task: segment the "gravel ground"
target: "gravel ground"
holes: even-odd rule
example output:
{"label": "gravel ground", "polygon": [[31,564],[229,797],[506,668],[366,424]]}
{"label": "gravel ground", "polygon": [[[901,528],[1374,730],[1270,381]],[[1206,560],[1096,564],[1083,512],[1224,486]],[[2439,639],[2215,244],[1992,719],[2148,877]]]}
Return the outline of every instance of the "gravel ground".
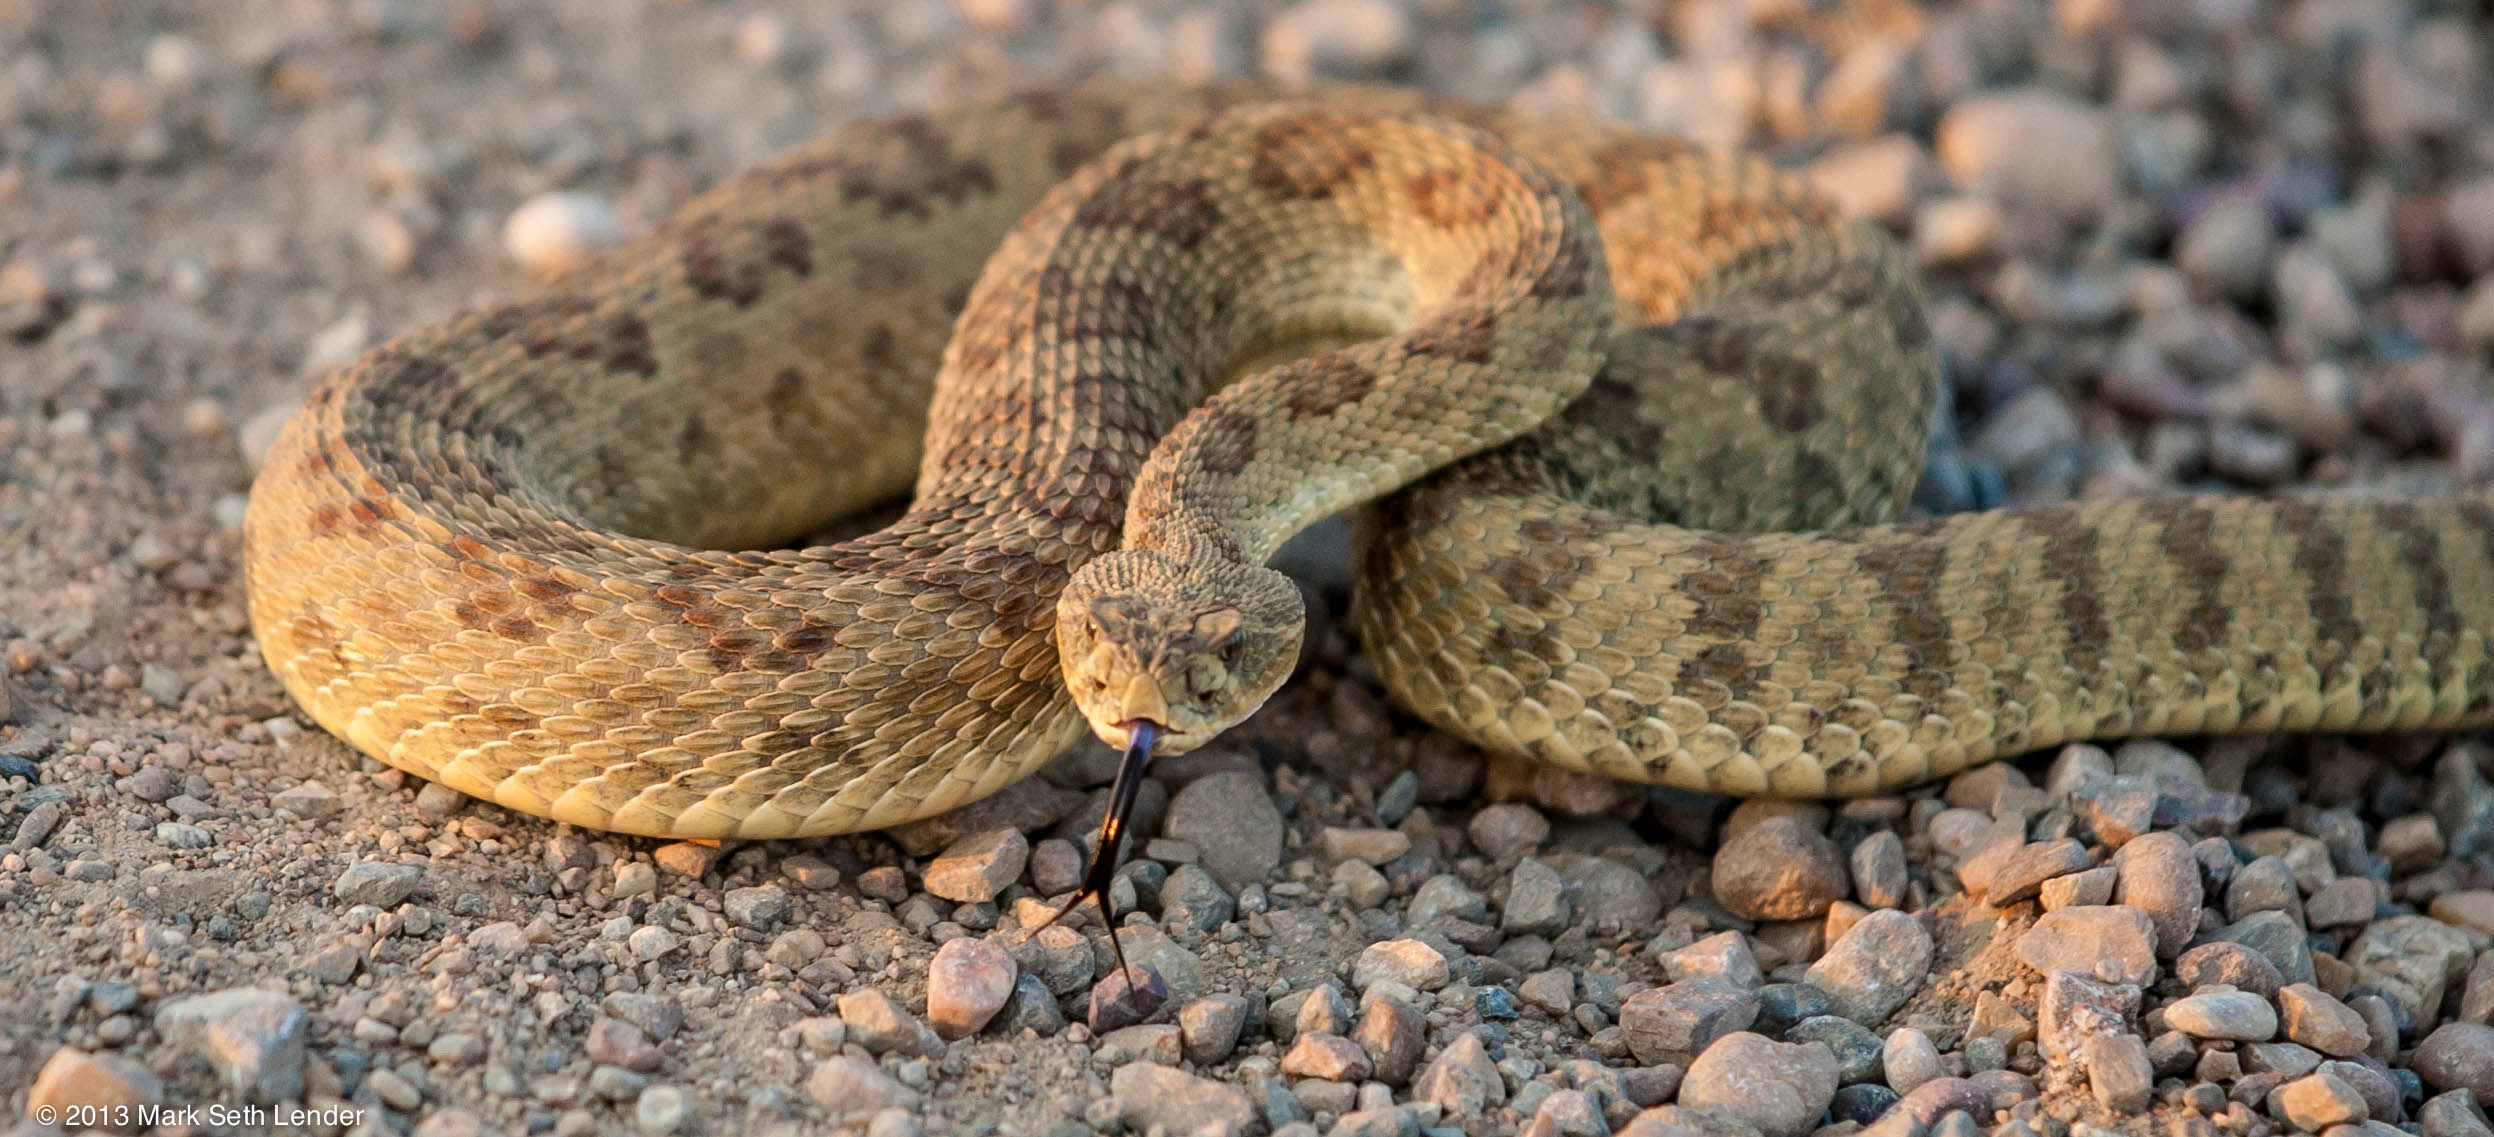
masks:
{"label": "gravel ground", "polygon": [[538,5],[360,0],[0,0],[0,1091],[29,1134],[172,1109],[161,1130],[467,1133],[1134,1132],[1943,1135],[2120,1132],[2485,1135],[2494,1082],[2494,754],[2480,738],[2288,739],[2067,748],[1910,794],[1836,806],[1740,804],[1489,762],[1391,712],[1340,627],[1340,582],[1311,557],[1324,598],[1310,671],[1220,749],[1167,763],[1146,789],[1122,942],[1149,978],[1116,977],[1097,922],[1021,935],[1074,878],[1107,772],[1094,750],[966,811],[891,834],[718,850],[583,833],[480,805],[374,765],[295,717],[249,641],[235,565],[250,453],[314,375],[612,233],[641,229],[690,192],[840,117],[1090,72],[1363,77],[1625,119],[1770,151],[1907,238],[1932,273],[1936,332],[1958,403],[1919,499],[1928,510],[2184,489],[2434,492],[2494,473],[2494,95],[2481,5],[2382,2],[1742,0],[1663,5],[1251,2],[792,4],[563,0]]}

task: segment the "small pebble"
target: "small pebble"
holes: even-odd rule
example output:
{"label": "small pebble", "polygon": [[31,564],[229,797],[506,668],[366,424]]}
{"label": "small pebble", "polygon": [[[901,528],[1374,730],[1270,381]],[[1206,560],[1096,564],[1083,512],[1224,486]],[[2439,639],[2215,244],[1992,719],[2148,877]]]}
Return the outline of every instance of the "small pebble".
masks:
{"label": "small pebble", "polygon": [[938,1036],[950,1042],[977,1033],[1006,1005],[1020,973],[1010,953],[991,941],[964,936],[943,943],[929,964],[927,1017]]}
{"label": "small pebble", "polygon": [[532,197],[509,215],[502,230],[506,251],[526,268],[549,277],[580,267],[623,241],[625,233],[621,220],[604,200],[583,193],[551,192]]}
{"label": "small pebble", "polygon": [[1827,992],[1838,1014],[1868,1026],[1881,1023],[1920,988],[1929,970],[1934,950],[1931,936],[1918,920],[1901,910],[1885,909],[1866,915],[1841,936],[1807,972],[1807,981]]}
{"label": "small pebble", "polygon": [[1087,1017],[1089,1027],[1095,1036],[1144,1021],[1158,1011],[1170,998],[1170,987],[1157,970],[1146,964],[1136,964],[1112,973],[1092,988]]}
{"label": "small pebble", "polygon": [[1839,1068],[1833,1053],[1822,1043],[1786,1044],[1744,1032],[1729,1034],[1712,1044],[1690,1065],[1678,1091],[1678,1102],[1687,1108],[1718,1113],[1752,1127],[1766,1137],[1804,1137],[1831,1103],[1838,1086]]}
{"label": "small pebble", "polygon": [[1712,881],[1717,901],[1736,915],[1752,920],[1794,920],[1819,916],[1846,893],[1850,881],[1834,846],[1823,834],[1795,817],[1770,817],[1726,840],[1714,857]]}
{"label": "small pebble", "polygon": [[2278,1026],[2277,1014],[2267,1001],[2250,992],[2218,990],[2193,994],[2164,1007],[2166,1021],[2173,1027],[2200,1038],[2260,1041],[2274,1037]]}
{"label": "small pebble", "polygon": [[878,1055],[887,1053],[916,1054],[920,1046],[920,1023],[888,995],[876,988],[864,988],[841,995],[837,1001],[838,1016],[846,1024],[848,1037]]}

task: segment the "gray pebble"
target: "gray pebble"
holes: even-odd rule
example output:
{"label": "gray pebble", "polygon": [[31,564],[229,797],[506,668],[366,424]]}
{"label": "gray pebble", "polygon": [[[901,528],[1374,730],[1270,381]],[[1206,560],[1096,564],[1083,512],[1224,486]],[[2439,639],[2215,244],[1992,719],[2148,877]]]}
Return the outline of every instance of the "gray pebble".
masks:
{"label": "gray pebble", "polygon": [[1209,932],[1230,921],[1235,913],[1235,902],[1212,875],[1196,865],[1185,864],[1172,871],[1158,891],[1161,918],[1166,926],[1193,928],[1198,931]]}
{"label": "gray pebble", "polygon": [[1823,1015],[1798,1022],[1786,1032],[1783,1040],[1791,1043],[1816,1042],[1826,1045],[1837,1059],[1841,1083],[1857,1083],[1881,1078],[1884,1065],[1882,1040],[1868,1029],[1848,1019],[1833,1015]]}
{"label": "gray pebble", "polygon": [[1481,1116],[1489,1107],[1503,1104],[1507,1097],[1507,1086],[1476,1033],[1466,1031],[1458,1034],[1412,1084],[1412,1101],[1438,1106],[1444,1114],[1456,1117]]}
{"label": "gray pebble", "polygon": [[1810,1132],[1835,1096],[1840,1066],[1829,1048],[1822,1043],[1786,1044],[1744,1032],[1729,1034],[1713,1044],[1690,1065],[1678,1091],[1679,1104],[1687,1108],[1718,1113],[1752,1127],[1766,1137],[1801,1137]]}
{"label": "gray pebble", "polygon": [[154,1015],[156,1028],[168,1041],[191,1048],[215,1066],[228,1090],[264,1103],[301,1097],[309,1018],[302,1005],[284,994],[250,988],[231,989],[179,999],[163,1004]]}
{"label": "gray pebble", "polygon": [[1467,834],[1474,845],[1495,860],[1503,861],[1529,853],[1547,839],[1550,831],[1548,822],[1532,807],[1518,803],[1501,803],[1486,807],[1476,813],[1467,828]]}
{"label": "gray pebble", "polygon": [[1556,933],[1569,923],[1571,910],[1562,878],[1547,864],[1537,858],[1527,857],[1518,861],[1509,878],[1508,893],[1501,912],[1500,929],[1511,935],[1546,935]]}
{"label": "gray pebble", "polygon": [[1110,1088],[1120,1107],[1119,1120],[1137,1132],[1159,1127],[1171,1132],[1197,1132],[1209,1125],[1231,1133],[1242,1131],[1256,1119],[1256,1111],[1245,1094],[1235,1087],[1219,1081],[1197,1077],[1171,1067],[1132,1062],[1117,1068],[1110,1078]]}
{"label": "gray pebble", "polygon": [[869,987],[851,991],[840,996],[837,1002],[838,1015],[846,1025],[850,1039],[879,1055],[887,1053],[916,1054],[920,1044],[920,1023],[882,990]]}
{"label": "gray pebble", "polygon": [[1838,1014],[1866,1025],[1881,1023],[1920,988],[1930,968],[1934,947],[1930,934],[1915,917],[1896,909],[1881,909],[1858,920],[1807,971],[1806,981],[1828,993]]}
{"label": "gray pebble", "polygon": [[1258,773],[1227,771],[1202,777],[1182,788],[1171,801],[1161,834],[1195,844],[1201,853],[1200,867],[1231,892],[1262,882],[1278,867],[1281,859],[1283,823]]}
{"label": "gray pebble", "polygon": [[2251,992],[2212,990],[2188,996],[2167,1005],[2164,1010],[2166,1021],[2174,1028],[2200,1038],[2263,1041],[2275,1036],[2278,1025],[2276,1012],[2265,999]]}
{"label": "gray pebble", "polygon": [[418,867],[375,861],[359,861],[346,869],[335,881],[331,890],[338,900],[350,904],[369,904],[383,908],[393,907],[407,900],[422,880],[423,872]]}
{"label": "gray pebble", "polygon": [[1908,880],[1906,859],[1902,841],[1893,831],[1882,829],[1870,834],[1855,845],[1849,859],[1854,896],[1866,908],[1896,908],[1905,905]]}
{"label": "gray pebble", "polygon": [[1645,989],[1628,998],[1619,1009],[1619,1026],[1639,1061],[1650,1065],[1667,1063],[1685,1066],[1715,1042],[1729,1034],[1747,1030],[1758,1018],[1758,1001],[1754,992],[1710,978]]}

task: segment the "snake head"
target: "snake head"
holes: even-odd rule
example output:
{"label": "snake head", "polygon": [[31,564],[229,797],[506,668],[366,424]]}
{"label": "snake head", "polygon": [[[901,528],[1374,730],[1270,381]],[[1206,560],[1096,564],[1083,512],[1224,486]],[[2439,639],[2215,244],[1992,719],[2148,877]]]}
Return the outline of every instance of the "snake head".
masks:
{"label": "snake head", "polygon": [[1138,721],[1159,725],[1158,752],[1173,755],[1195,749],[1257,710],[1295,668],[1306,617],[1299,588],[1282,574],[1260,566],[1181,558],[1157,551],[1131,550],[1106,554],[1083,565],[1058,599],[1057,641],[1064,680],[1095,734],[1112,747],[1126,747]]}

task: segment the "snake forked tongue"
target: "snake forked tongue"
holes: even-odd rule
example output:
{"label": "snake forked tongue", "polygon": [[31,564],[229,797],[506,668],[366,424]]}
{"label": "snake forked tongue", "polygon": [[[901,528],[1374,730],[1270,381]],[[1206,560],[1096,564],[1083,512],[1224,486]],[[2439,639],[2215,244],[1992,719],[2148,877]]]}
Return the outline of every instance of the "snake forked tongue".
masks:
{"label": "snake forked tongue", "polygon": [[1122,974],[1129,968],[1116,932],[1116,916],[1110,905],[1109,890],[1120,862],[1128,820],[1143,777],[1153,757],[1153,749],[1162,727],[1150,719],[1135,719],[1125,725],[1130,736],[1113,783],[1111,801],[1099,829],[1092,858],[1080,887],[1049,920],[1032,930],[1032,934],[1060,922],[1086,899],[1097,901]]}

